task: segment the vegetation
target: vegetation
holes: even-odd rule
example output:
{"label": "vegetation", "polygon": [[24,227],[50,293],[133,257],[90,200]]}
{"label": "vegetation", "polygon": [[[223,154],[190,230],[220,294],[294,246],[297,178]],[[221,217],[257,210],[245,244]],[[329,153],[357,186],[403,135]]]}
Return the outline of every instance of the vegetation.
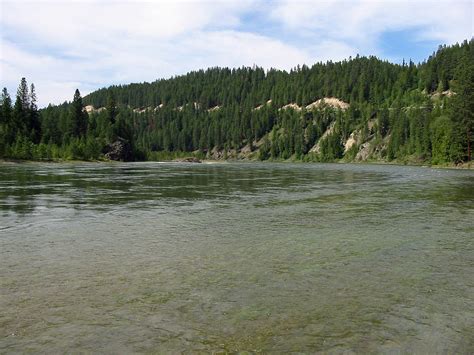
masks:
{"label": "vegetation", "polygon": [[[213,68],[151,83],[133,84],[100,89],[83,98],[77,89],[72,102],[37,110],[34,85],[28,88],[26,80],[22,78],[14,105],[6,89],[2,91],[0,117],[0,156],[18,159],[101,159],[111,143],[119,139],[130,142],[135,160],[170,159],[192,155],[211,158],[250,157],[261,159],[290,159],[307,161],[362,160],[368,159],[424,162],[439,164],[471,161],[474,124],[474,48],[471,40],[450,47],[442,46],[426,61],[417,65],[410,61],[400,65],[370,57],[357,57],[339,62],[317,63],[310,67],[304,65],[287,72],[273,69],[266,71],[261,68]],[[336,98],[349,105],[338,107],[329,100],[317,102],[321,98]]]}

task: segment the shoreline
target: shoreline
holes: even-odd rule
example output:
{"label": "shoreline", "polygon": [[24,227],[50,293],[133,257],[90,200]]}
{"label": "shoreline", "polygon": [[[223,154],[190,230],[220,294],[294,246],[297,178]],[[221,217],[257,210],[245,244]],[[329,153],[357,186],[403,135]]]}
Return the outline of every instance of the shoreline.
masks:
{"label": "shoreline", "polygon": [[255,163],[267,163],[314,164],[324,164],[328,163],[333,164],[344,164],[367,165],[382,165],[403,166],[420,167],[424,168],[441,169],[468,170],[474,170],[474,163],[473,161],[460,164],[451,164],[433,165],[426,163],[414,164],[394,161],[392,162],[375,160],[365,161],[343,161],[319,162],[296,160],[264,160],[264,161],[253,159],[204,159],[192,162],[180,160],[151,160],[129,161],[99,160],[26,160],[16,159],[0,158],[0,163],[74,163],[126,163],[147,162],[189,164],[227,164],[236,162]]}

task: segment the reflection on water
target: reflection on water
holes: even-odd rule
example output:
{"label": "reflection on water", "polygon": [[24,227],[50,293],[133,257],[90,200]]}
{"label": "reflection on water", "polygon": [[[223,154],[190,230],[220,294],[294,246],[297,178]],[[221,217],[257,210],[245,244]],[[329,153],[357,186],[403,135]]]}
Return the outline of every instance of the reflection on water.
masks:
{"label": "reflection on water", "polygon": [[0,352],[64,352],[70,350],[114,353],[162,351],[167,352],[225,351],[302,352],[377,352],[472,353],[474,349],[474,172],[410,167],[321,164],[171,164],[143,163],[109,164],[102,163],[28,164],[0,163]]}

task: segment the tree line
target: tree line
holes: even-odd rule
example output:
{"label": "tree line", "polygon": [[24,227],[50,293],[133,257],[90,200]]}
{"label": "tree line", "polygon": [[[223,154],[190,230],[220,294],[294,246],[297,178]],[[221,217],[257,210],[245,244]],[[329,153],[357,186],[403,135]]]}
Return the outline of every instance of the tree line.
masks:
{"label": "tree line", "polygon": [[[19,159],[101,159],[108,145],[120,138],[130,142],[135,160],[170,158],[192,154],[203,157],[217,151],[223,158],[245,148],[260,159],[290,159],[314,161],[355,160],[364,147],[372,159],[430,162],[436,164],[471,160],[474,102],[474,57],[473,40],[450,46],[441,46],[423,63],[415,64],[411,61],[395,64],[372,57],[357,57],[339,62],[316,63],[312,66],[299,66],[288,72],[274,69],[266,71],[262,68],[211,68],[156,82],[113,86],[98,90],[82,98],[77,89],[72,101],[38,110],[34,85],[28,86],[25,78],[21,80],[14,105],[6,89],[2,91],[0,117],[0,156]],[[350,104],[345,111],[326,104],[305,108],[313,102],[324,97],[335,97]],[[345,144],[352,135],[358,142],[348,149]],[[94,106],[95,110],[85,111],[86,104]],[[293,108],[281,109],[292,102]]]}

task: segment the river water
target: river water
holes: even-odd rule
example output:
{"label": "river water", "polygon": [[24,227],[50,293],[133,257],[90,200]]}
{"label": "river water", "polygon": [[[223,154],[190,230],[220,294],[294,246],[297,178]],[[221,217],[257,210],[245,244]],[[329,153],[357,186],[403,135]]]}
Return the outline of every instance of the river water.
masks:
{"label": "river water", "polygon": [[375,165],[242,163],[202,164],[156,163],[0,163],[0,352],[98,352],[102,353],[185,352],[270,352],[395,353],[402,352],[435,353],[474,353],[474,171]]}

